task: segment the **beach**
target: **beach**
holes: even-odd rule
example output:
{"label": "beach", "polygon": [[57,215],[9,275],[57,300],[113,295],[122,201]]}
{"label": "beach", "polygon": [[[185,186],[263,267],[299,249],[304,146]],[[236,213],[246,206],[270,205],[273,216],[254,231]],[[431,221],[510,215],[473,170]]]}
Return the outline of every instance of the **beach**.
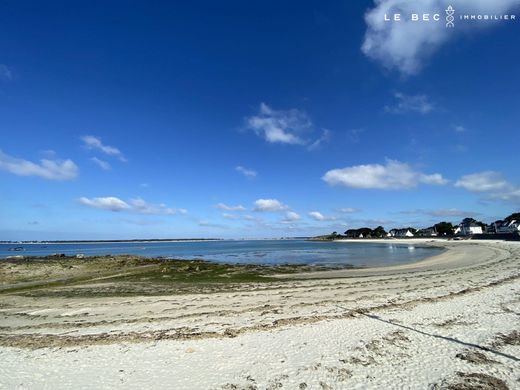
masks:
{"label": "beach", "polygon": [[[141,295],[109,294],[75,294],[83,288],[79,280],[74,286],[51,286],[33,291],[8,291],[0,294],[0,388],[162,388],[185,389],[390,389],[511,389],[520,388],[520,246],[519,242],[467,241],[434,241],[425,239],[423,244],[443,247],[446,251],[419,262],[385,267],[271,274],[268,282],[246,281],[218,290],[184,290],[176,294],[146,292]],[[91,280],[87,289],[105,291],[110,287],[101,277],[94,286]],[[417,244],[419,240],[393,242]]]}

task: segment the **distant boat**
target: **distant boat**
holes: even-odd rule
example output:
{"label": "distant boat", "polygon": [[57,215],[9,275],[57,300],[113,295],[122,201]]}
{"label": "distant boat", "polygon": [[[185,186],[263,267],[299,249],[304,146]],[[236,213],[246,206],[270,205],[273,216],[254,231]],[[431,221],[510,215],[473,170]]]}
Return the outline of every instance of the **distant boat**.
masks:
{"label": "distant boat", "polygon": [[24,247],[18,246],[19,247],[15,247],[9,248],[9,251],[23,251],[25,250]]}

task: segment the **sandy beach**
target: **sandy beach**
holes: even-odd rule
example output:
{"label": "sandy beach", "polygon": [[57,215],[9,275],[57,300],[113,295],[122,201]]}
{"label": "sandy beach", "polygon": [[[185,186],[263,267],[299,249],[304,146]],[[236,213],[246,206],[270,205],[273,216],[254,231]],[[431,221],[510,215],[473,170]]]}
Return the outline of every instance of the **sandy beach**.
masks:
{"label": "sandy beach", "polygon": [[[439,241],[424,240],[425,244],[444,247],[446,251],[417,263],[368,269],[350,269],[277,275],[269,283],[244,282],[224,291],[184,291],[178,294],[127,296],[77,296],[69,293],[70,287],[50,287],[34,293],[12,291],[0,293],[0,388],[41,389],[146,388],[199,389],[509,389],[520,388],[520,244],[515,242]],[[99,289],[108,288],[101,278],[97,283]],[[73,289],[81,291],[81,284],[75,284]]]}

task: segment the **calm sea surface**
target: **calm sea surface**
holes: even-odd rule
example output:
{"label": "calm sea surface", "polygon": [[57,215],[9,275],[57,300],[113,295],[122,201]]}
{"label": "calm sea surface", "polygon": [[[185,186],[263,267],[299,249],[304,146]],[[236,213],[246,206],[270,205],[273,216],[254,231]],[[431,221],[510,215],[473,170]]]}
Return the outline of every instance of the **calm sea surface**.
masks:
{"label": "calm sea surface", "polygon": [[[0,258],[16,255],[31,256],[44,256],[56,253],[62,253],[68,255],[84,254],[85,255],[130,254],[148,257],[166,257],[180,259],[201,259],[215,262],[270,265],[277,264],[298,264],[331,266],[342,265],[365,266],[400,264],[414,262],[439,253],[440,249],[416,245],[407,245],[387,243],[372,243],[318,242],[299,240],[227,240],[223,241],[181,242],[87,243],[47,244],[0,244]],[[9,249],[22,246],[23,250],[15,251]]]}

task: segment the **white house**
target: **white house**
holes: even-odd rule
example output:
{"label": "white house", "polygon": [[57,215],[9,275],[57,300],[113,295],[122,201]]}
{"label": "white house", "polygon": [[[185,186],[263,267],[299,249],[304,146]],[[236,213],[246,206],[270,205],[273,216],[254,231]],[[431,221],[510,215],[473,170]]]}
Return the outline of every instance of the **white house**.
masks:
{"label": "white house", "polygon": [[520,234],[520,221],[513,220],[509,225],[511,232],[519,232]]}
{"label": "white house", "polygon": [[406,228],[404,229],[391,229],[387,235],[389,237],[397,237],[401,238],[408,237],[412,237],[415,235],[410,231],[411,230]]}
{"label": "white house", "polygon": [[458,235],[464,235],[464,236],[476,234],[482,234],[483,232],[482,228],[481,226],[474,223],[464,223],[456,227],[454,233]]}
{"label": "white house", "polygon": [[496,231],[498,233],[513,233],[520,232],[520,221],[514,220],[513,220],[509,222],[510,223],[505,222],[499,226],[497,226]]}
{"label": "white house", "polygon": [[403,228],[404,232],[399,232],[401,233],[397,236],[404,237],[412,237],[415,235],[408,229],[404,229]]}

